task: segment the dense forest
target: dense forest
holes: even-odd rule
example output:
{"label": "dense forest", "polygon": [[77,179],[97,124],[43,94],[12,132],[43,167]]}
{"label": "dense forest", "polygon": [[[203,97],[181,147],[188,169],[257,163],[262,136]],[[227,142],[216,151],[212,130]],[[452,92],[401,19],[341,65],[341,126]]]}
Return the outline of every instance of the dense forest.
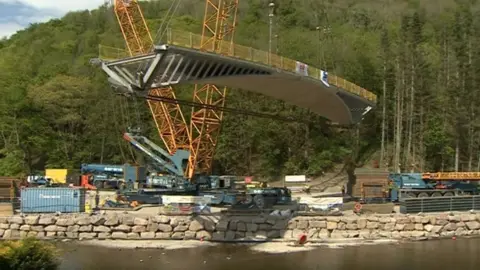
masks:
{"label": "dense forest", "polygon": [[[378,94],[378,106],[358,125],[345,130],[326,126],[321,118],[303,109],[294,107],[279,101],[237,89],[230,89],[227,107],[292,117],[309,121],[283,121],[226,113],[215,158],[215,172],[240,175],[259,175],[273,178],[285,174],[302,174],[319,175],[336,165],[363,166],[374,159],[381,166],[397,171],[480,171],[480,124],[479,115],[480,55],[480,4],[474,0],[275,0],[273,49],[278,54],[304,62],[343,77]],[[31,26],[0,42],[0,175],[23,175],[47,168],[79,168],[81,163],[98,163],[119,164],[139,159],[121,136],[128,126],[139,125],[150,138],[158,142],[159,138],[145,100],[124,98],[113,93],[102,70],[88,62],[97,56],[99,44],[123,48],[125,44],[111,6],[105,5],[95,10],[69,13],[62,18]],[[235,36],[236,43],[267,50],[269,41],[269,0],[240,0],[239,19]],[[200,33],[204,7],[204,0],[183,0],[169,27]],[[151,31],[155,33],[170,5],[168,0],[142,2],[142,7]],[[177,95],[185,99],[191,98],[192,86],[176,87]],[[187,116],[191,108],[184,108]]]}

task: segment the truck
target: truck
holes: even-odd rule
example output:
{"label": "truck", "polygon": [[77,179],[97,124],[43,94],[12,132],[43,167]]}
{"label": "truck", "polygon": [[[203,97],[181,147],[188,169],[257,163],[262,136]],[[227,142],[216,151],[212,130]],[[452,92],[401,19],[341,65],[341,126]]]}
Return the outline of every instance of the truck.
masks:
{"label": "truck", "polygon": [[478,184],[474,181],[480,181],[480,173],[462,172],[450,172],[448,173],[391,173],[388,177],[390,200],[394,202],[398,201],[404,198],[444,197],[448,197],[466,195],[477,195],[480,193]]}
{"label": "truck", "polygon": [[[126,187],[133,188],[133,183],[138,182],[146,182],[147,173],[146,172],[145,167],[139,166],[135,166],[127,164],[121,165],[95,164],[81,164],[82,181],[82,185],[88,187],[93,188],[92,185],[98,189],[105,188],[107,185],[114,188],[121,189]],[[85,179],[89,179],[86,182]]]}

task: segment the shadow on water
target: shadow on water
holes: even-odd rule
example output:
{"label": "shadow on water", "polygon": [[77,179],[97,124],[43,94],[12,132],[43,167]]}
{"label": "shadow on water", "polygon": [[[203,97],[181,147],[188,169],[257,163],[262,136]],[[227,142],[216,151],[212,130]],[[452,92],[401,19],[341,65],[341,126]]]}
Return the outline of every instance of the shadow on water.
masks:
{"label": "shadow on water", "polygon": [[62,243],[58,246],[63,250],[61,270],[128,269],[166,269],[225,270],[262,270],[266,269],[287,270],[320,269],[324,270],[381,269],[415,270],[434,269],[477,269],[480,262],[480,239],[474,239],[446,240],[387,245],[347,247],[337,249],[327,248],[321,248],[311,251],[294,253],[272,254],[253,252],[245,245],[222,245],[211,247],[203,247],[188,249],[171,250],[153,249],[111,249],[102,247],[84,246],[78,246],[73,243]]}

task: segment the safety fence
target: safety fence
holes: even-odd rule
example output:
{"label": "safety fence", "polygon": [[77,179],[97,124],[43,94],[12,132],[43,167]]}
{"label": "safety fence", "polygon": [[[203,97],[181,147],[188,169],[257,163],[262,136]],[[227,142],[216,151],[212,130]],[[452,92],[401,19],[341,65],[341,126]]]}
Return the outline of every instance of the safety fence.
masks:
{"label": "safety fence", "polygon": [[480,196],[456,196],[452,197],[436,197],[414,198],[405,198],[400,201],[400,212],[405,214],[409,213],[432,212],[459,211],[480,210]]}
{"label": "safety fence", "polygon": [[9,196],[6,197],[0,196],[0,217],[5,216],[10,216],[14,214],[20,210],[20,202],[19,198],[13,198]]}
{"label": "safety fence", "polygon": [[[216,48],[213,42],[202,42],[202,36],[194,33],[176,30],[172,29],[168,29],[167,34],[167,44],[210,52],[262,64],[296,73],[301,69],[301,73],[307,76],[318,80],[322,80],[322,71],[317,68],[305,65],[305,64],[285,57],[248,47],[236,44],[232,42],[218,41]],[[375,103],[377,99],[376,95],[365,89],[340,77],[336,76],[332,74],[328,74],[327,79],[328,83]],[[99,50],[100,58],[104,60],[113,60],[123,58],[129,56],[126,50],[100,45]]]}

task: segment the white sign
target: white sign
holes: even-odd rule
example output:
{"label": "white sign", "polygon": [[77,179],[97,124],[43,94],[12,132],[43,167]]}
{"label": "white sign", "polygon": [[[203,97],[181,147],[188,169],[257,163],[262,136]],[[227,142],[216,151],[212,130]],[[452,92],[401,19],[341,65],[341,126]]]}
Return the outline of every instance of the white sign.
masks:
{"label": "white sign", "polygon": [[326,71],[321,70],[320,73],[320,79],[324,85],[326,85],[327,87],[331,87],[330,86],[328,82],[328,72]]}
{"label": "white sign", "polygon": [[285,178],[285,182],[307,182],[306,176],[304,175],[286,175]]}
{"label": "white sign", "polygon": [[300,203],[303,204],[307,204],[310,208],[325,210],[337,207],[343,205],[343,197],[324,197],[320,198],[306,197],[301,197],[300,199]]}
{"label": "white sign", "polygon": [[362,114],[362,116],[363,116],[369,112],[372,108],[371,106],[368,106]]}
{"label": "white sign", "polygon": [[166,195],[162,196],[162,204],[166,205],[171,204],[177,203],[180,204],[194,204],[203,205],[210,204],[211,202],[211,198],[209,198],[202,196],[179,196],[169,195]]}
{"label": "white sign", "polygon": [[297,61],[296,62],[296,73],[303,76],[308,76],[308,65],[304,63]]}
{"label": "white sign", "polygon": [[46,195],[40,194],[40,196],[39,197],[43,199],[59,199],[62,198],[58,195]]}

